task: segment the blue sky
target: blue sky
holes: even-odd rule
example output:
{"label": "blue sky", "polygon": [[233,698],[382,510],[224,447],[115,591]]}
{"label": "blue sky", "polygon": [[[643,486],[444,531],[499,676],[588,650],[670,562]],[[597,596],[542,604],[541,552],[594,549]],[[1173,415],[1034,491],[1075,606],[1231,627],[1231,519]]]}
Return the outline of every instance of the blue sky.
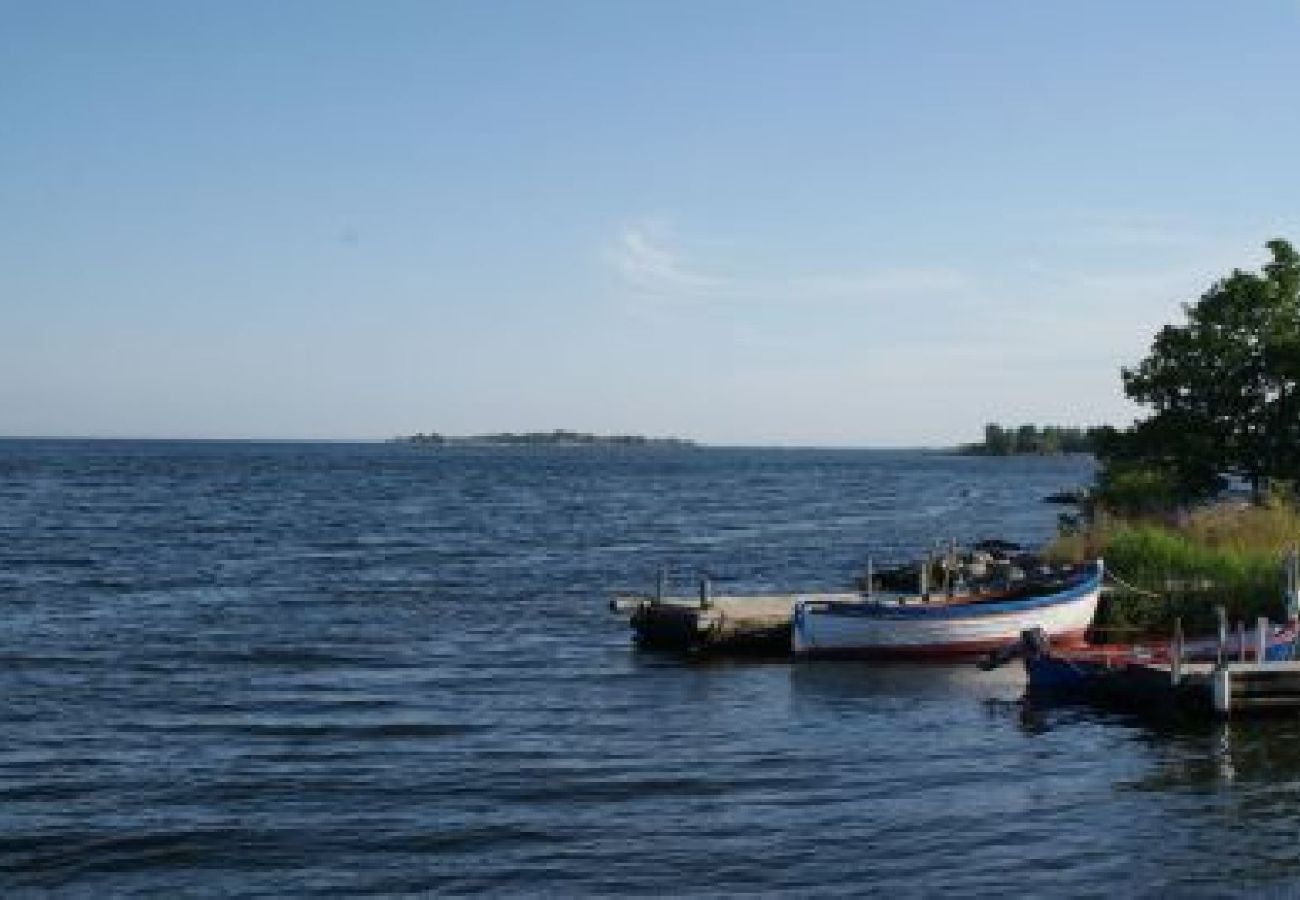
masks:
{"label": "blue sky", "polygon": [[1300,238],[1300,182],[1290,172],[1300,138],[1293,93],[1300,80],[1300,4],[955,2],[275,2],[0,2],[0,435],[371,438],[431,429],[453,434],[554,428],[681,435],[716,443],[882,446],[947,444],[977,437],[983,422],[1127,423],[1135,413],[1119,392],[1118,366],[1140,359],[1154,331],[1228,269],[1260,265],[1268,237]]}

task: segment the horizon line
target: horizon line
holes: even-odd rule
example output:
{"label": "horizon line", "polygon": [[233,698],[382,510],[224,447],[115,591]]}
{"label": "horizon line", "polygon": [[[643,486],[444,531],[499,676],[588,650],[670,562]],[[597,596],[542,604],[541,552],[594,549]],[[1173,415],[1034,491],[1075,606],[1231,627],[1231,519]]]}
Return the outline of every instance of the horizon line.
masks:
{"label": "horizon line", "polygon": [[[379,445],[404,443],[401,438],[374,438],[352,437],[341,438],[299,437],[218,437],[63,435],[0,435],[0,442],[55,443],[59,442],[108,443],[198,443],[221,444],[334,444]],[[925,452],[935,453],[956,452],[973,443],[892,445],[884,444],[832,444],[712,443],[678,437],[686,443],[677,447],[589,445],[559,445],[564,448],[588,450],[612,449],[616,451],[646,449],[662,452],[666,450],[759,450],[824,451]],[[539,445],[483,444],[495,448],[532,450],[552,448],[557,445]],[[1085,453],[1057,453],[1050,456],[1089,455]],[[476,445],[460,444],[474,449]],[[1029,454],[1012,454],[1018,457]]]}

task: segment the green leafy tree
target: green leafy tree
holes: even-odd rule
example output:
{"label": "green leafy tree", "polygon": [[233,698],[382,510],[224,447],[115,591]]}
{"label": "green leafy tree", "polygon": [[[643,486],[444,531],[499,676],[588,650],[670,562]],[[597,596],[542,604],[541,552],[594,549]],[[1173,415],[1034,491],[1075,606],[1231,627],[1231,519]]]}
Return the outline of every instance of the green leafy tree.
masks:
{"label": "green leafy tree", "polygon": [[1126,395],[1152,410],[1152,415],[1125,432],[1105,436],[1100,451],[1105,463],[1130,484],[1142,481],[1134,473],[1145,468],[1167,490],[1184,500],[1205,496],[1221,485],[1221,475],[1230,474],[1247,478],[1258,493],[1268,479],[1293,479],[1300,474],[1300,257],[1288,242],[1278,239],[1266,244],[1273,258],[1259,273],[1236,270],[1212,286],[1196,303],[1184,305],[1185,323],[1165,326],[1155,336],[1149,354],[1136,367],[1121,370]]}

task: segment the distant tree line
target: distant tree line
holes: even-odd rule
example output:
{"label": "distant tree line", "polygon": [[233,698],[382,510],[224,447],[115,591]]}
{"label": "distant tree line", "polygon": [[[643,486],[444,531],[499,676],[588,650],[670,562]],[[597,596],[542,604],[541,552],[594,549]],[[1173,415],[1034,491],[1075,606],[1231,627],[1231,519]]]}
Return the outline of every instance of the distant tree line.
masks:
{"label": "distant tree line", "polygon": [[1007,427],[993,423],[985,425],[983,442],[964,445],[959,450],[968,455],[1006,456],[1015,455],[1051,455],[1065,453],[1089,453],[1095,450],[1099,436],[1108,429],[1104,427],[1074,427],[1022,425],[1015,427]]}
{"label": "distant tree line", "polygon": [[436,432],[422,433],[394,439],[399,442],[423,445],[497,445],[630,446],[694,446],[693,442],[677,438],[661,438],[638,435],[600,435],[558,429],[546,432],[512,433],[508,432],[469,436],[446,436]]}

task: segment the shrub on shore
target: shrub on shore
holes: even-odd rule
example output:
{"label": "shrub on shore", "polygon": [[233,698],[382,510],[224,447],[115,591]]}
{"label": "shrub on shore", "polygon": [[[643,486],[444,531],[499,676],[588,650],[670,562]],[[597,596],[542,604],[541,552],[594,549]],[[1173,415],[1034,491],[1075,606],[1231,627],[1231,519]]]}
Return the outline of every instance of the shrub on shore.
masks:
{"label": "shrub on shore", "polygon": [[1285,613],[1283,562],[1288,549],[1300,542],[1300,511],[1292,504],[1274,498],[1265,504],[1223,503],[1179,516],[1140,519],[1116,518],[1095,511],[1089,526],[1077,533],[1060,535],[1048,548],[1049,557],[1073,561],[1102,556],[1111,574],[1137,590],[1118,590],[1105,598],[1095,624],[1100,637],[1120,639],[1124,633],[1168,633],[1178,617],[1188,632],[1204,632],[1216,626],[1215,605],[1224,605],[1230,620],[1251,623],[1261,614],[1278,621]]}

